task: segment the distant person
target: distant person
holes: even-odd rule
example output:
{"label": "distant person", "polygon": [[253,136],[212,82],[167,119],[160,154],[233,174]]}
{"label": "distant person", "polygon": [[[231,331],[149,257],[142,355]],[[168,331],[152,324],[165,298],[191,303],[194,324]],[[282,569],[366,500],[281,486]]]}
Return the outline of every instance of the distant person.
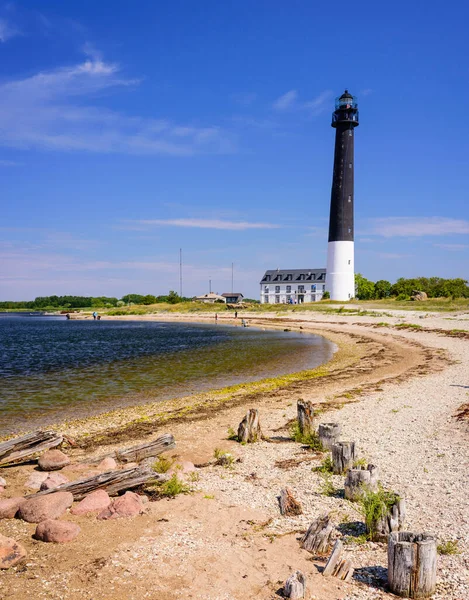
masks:
{"label": "distant person", "polygon": [[98,313],[97,318],[98,321],[101,320],[101,314],[100,316]]}
{"label": "distant person", "polygon": [[235,311],[235,315],[234,313],[235,319],[236,319],[238,315],[237,311]]}
{"label": "distant person", "polygon": [[96,320],[98,315],[98,314],[96,311],[92,313],[94,314],[92,315],[94,320]]}
{"label": "distant person", "polygon": [[215,321],[216,323],[218,319],[218,315],[216,312],[215,314]]}

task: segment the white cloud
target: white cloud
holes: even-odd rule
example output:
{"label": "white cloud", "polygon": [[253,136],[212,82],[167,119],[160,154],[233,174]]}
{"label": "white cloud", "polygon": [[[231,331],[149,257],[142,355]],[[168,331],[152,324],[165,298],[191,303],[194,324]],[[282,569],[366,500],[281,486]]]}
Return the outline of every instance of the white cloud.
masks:
{"label": "white cloud", "polygon": [[223,230],[234,230],[265,229],[278,229],[280,225],[269,223],[250,222],[240,221],[231,221],[219,219],[209,219],[185,218],[183,219],[169,219],[141,220],[135,221],[128,226],[131,228],[142,226],[168,226],[192,228],[214,229]]}
{"label": "white cloud", "polygon": [[304,103],[303,108],[307,109],[314,114],[319,114],[325,107],[328,102],[332,96],[332,91],[324,91],[317,96],[317,97],[310,101]]}
{"label": "white cloud", "polygon": [[458,251],[463,250],[467,248],[469,248],[469,244],[453,244],[447,243],[449,244],[433,244],[434,247],[438,247],[447,250],[454,251]]}
{"label": "white cloud", "polygon": [[291,90],[286,93],[278,98],[273,104],[273,108],[277,110],[285,110],[291,108],[296,101],[298,95],[296,90]]}
{"label": "white cloud", "polygon": [[458,234],[469,234],[469,221],[442,217],[389,217],[385,218],[371,219],[372,229],[369,233],[372,233],[386,237],[413,237],[434,236]]}
{"label": "white cloud", "polygon": [[96,94],[109,93],[116,89],[138,85],[140,80],[124,78],[118,75],[120,70],[117,64],[105,62],[94,49],[87,48],[89,58],[81,64],[38,73],[27,78],[13,80],[0,84],[0,144],[10,147],[110,153],[145,154],[163,154],[177,156],[189,156],[199,153],[221,153],[233,151],[234,145],[230,135],[216,126],[195,126],[191,124],[175,124],[165,119],[130,116],[92,105],[89,100]]}
{"label": "white cloud", "polygon": [[0,42],[4,43],[13,37],[19,34],[19,31],[8,22],[4,19],[0,19]]}

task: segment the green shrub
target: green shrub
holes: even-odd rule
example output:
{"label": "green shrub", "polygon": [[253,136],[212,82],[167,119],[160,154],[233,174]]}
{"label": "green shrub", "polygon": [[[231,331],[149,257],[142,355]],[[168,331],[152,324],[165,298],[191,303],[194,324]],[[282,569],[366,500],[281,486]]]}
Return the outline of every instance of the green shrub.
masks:
{"label": "green shrub", "polygon": [[330,454],[328,454],[324,459],[321,464],[321,465],[314,468],[313,467],[313,471],[320,473],[332,473],[333,471],[333,463],[332,458]]}
{"label": "green shrub", "polygon": [[335,487],[330,473],[325,472],[320,474],[322,479],[320,487],[320,491],[323,495],[331,497],[336,496],[339,490]]}
{"label": "green shrub", "polygon": [[180,494],[187,494],[191,492],[190,487],[183,482],[179,479],[176,473],[171,476],[169,480],[162,482],[157,482],[154,486],[154,491],[156,491],[158,496],[165,497],[174,497]]}
{"label": "green shrub", "polygon": [[365,524],[371,540],[374,538],[376,523],[382,518],[389,513],[393,505],[399,500],[399,496],[393,492],[385,490],[380,486],[377,492],[365,491],[360,501],[365,520]]}
{"label": "green shrub", "polygon": [[167,458],[163,457],[158,457],[154,464],[153,462],[152,468],[156,472],[162,474],[167,472],[172,466],[173,465],[173,461]]}
{"label": "green shrub", "polygon": [[457,540],[448,540],[444,542],[437,545],[437,550],[438,554],[443,555],[450,555],[459,554],[460,552]]}
{"label": "green shrub", "polygon": [[294,441],[301,443],[307,446],[313,450],[319,452],[323,452],[324,450],[318,435],[317,432],[313,432],[310,434],[302,434],[299,427],[298,422],[292,424],[290,431],[291,436]]}
{"label": "green shrub", "polygon": [[216,460],[216,464],[223,466],[228,468],[232,466],[235,461],[234,456],[230,453],[222,450],[217,447],[214,451],[214,456]]}

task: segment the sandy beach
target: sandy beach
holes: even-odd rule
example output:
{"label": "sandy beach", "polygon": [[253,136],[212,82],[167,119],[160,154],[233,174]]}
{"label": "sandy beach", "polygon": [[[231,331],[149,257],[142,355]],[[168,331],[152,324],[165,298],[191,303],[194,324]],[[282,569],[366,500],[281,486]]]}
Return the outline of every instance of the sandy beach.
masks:
{"label": "sandy beach", "polygon": [[[0,520],[0,533],[21,542],[29,553],[25,562],[0,574],[2,597],[20,599],[33,598],[74,599],[201,598],[209,600],[276,599],[286,578],[299,568],[307,576],[307,598],[321,600],[393,598],[386,590],[386,544],[366,541],[355,533],[363,530],[363,517],[356,504],[343,499],[343,476],[331,476],[335,495],[324,494],[324,477],[314,470],[325,457],[291,440],[288,425],[296,418],[297,399],[311,400],[317,409],[316,423],[335,421],[342,425],[342,439],[356,442],[359,457],[379,466],[382,484],[407,498],[407,531],[434,533],[442,542],[456,541],[458,553],[439,556],[436,600],[466,600],[469,596],[469,510],[467,500],[469,464],[469,431],[467,422],[454,416],[468,400],[469,314],[386,311],[386,316],[334,315],[321,313],[242,315],[253,325],[319,333],[336,343],[339,349],[332,360],[309,378],[296,378],[278,385],[238,386],[232,390],[111,411],[96,418],[59,424],[55,427],[75,441],[73,446],[64,448],[72,463],[60,472],[72,480],[97,471],[96,459],[170,431],[178,444],[167,456],[198,465],[212,463],[215,448],[232,453],[236,460],[229,468],[219,465],[200,466],[189,480],[192,493],[147,503],[143,515],[108,521],[68,514],[63,518],[82,527],[77,539],[67,544],[46,544],[32,538],[36,526],[18,519]],[[350,584],[320,575],[323,564],[301,549],[298,540],[311,522],[325,513],[330,513],[356,571]],[[248,408],[259,408],[265,441],[245,445],[229,439],[229,428],[236,429]],[[35,469],[35,463],[0,469],[8,484],[0,499],[26,494],[25,482]],[[280,490],[288,485],[302,505],[304,514],[293,517],[280,516],[278,501]],[[129,316],[133,319],[213,320],[213,315]],[[232,324],[235,320],[221,315],[218,320]]]}

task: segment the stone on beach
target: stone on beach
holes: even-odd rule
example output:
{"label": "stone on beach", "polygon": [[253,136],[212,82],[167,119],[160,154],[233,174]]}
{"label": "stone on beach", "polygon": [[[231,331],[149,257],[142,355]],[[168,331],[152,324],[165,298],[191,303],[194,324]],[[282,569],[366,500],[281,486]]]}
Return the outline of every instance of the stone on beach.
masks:
{"label": "stone on beach", "polygon": [[51,519],[40,522],[37,526],[34,538],[44,542],[65,543],[74,540],[79,534],[81,530],[77,524],[71,522],[54,520]]}
{"label": "stone on beach", "polygon": [[109,456],[107,457],[106,457],[98,464],[97,468],[100,470],[109,471],[117,469],[117,463],[114,458],[113,458]]}
{"label": "stone on beach", "polygon": [[106,509],[111,503],[111,499],[106,490],[98,489],[88,495],[75,506],[71,509],[71,513],[75,515],[82,515],[90,513],[100,513]]}
{"label": "stone on beach", "polygon": [[15,497],[11,498],[5,499],[0,500],[0,519],[9,518],[14,518],[16,515],[20,507],[26,500],[24,497]]}
{"label": "stone on beach", "polygon": [[24,520],[31,523],[38,523],[45,520],[58,518],[73,504],[73,495],[69,492],[57,492],[27,499],[19,508],[19,516]]}
{"label": "stone on beach", "polygon": [[7,569],[14,566],[26,558],[27,553],[24,547],[13,539],[4,536],[0,534],[0,569]]}
{"label": "stone on beach", "polygon": [[70,480],[68,478],[59,473],[50,473],[47,479],[43,481],[40,487],[41,491],[55,488],[62,484],[66,483]]}
{"label": "stone on beach", "polygon": [[52,450],[48,450],[39,458],[38,463],[40,469],[44,471],[52,471],[59,470],[71,463],[69,457],[59,450],[55,449]]}
{"label": "stone on beach", "polygon": [[43,482],[49,477],[49,473],[34,471],[30,476],[24,485],[26,488],[39,490]]}
{"label": "stone on beach", "polygon": [[8,485],[7,484],[6,480],[2,477],[0,477],[0,487],[4,488]]}
{"label": "stone on beach", "polygon": [[178,461],[173,464],[166,474],[171,477],[174,474],[183,476],[187,475],[198,470],[192,462],[183,460],[184,461]]}
{"label": "stone on beach", "polygon": [[104,510],[96,518],[106,520],[134,516],[144,512],[145,508],[141,498],[136,494],[132,492],[126,492],[124,495],[116,499]]}

